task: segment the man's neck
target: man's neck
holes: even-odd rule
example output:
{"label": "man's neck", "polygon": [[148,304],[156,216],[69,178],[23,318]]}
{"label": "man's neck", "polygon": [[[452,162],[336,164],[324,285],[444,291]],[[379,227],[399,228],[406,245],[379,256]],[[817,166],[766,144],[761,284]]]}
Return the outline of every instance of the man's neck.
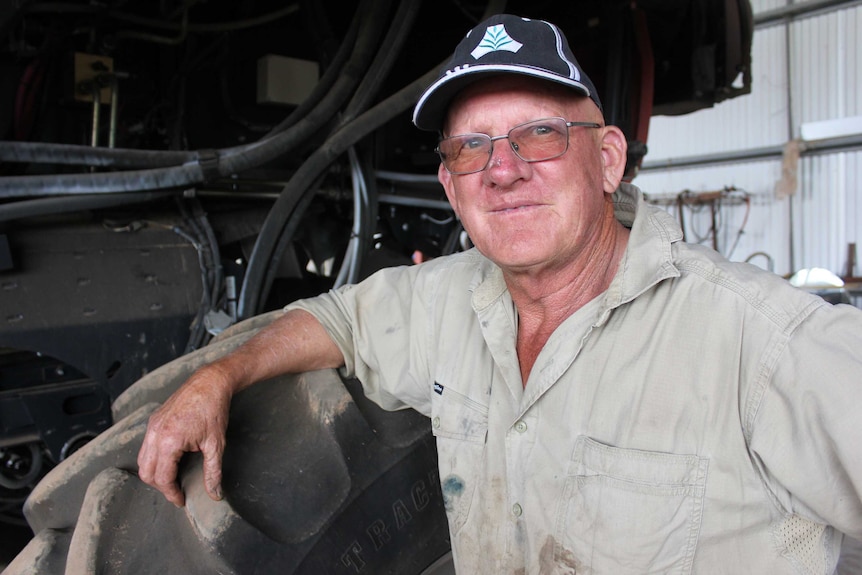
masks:
{"label": "man's neck", "polygon": [[538,355],[550,336],[563,321],[609,288],[623,258],[628,241],[629,231],[614,221],[589,251],[563,269],[544,269],[525,271],[516,273],[504,271],[504,276],[518,314],[518,327],[517,348],[524,385]]}
{"label": "man's neck", "polygon": [[508,288],[522,321],[533,318],[540,324],[554,321],[554,317],[560,317],[559,323],[607,289],[614,277],[625,252],[628,240],[629,230],[616,223],[599,241],[595,242],[589,250],[582,253],[577,261],[570,262],[564,267],[547,267],[518,271],[504,270],[503,274]]}

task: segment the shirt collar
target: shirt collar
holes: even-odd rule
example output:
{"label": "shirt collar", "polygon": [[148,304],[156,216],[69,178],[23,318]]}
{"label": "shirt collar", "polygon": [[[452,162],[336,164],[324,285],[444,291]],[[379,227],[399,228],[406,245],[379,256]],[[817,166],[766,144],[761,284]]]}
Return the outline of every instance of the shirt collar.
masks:
{"label": "shirt collar", "polygon": [[672,245],[683,238],[682,230],[672,216],[667,212],[646,202],[640,189],[630,184],[622,183],[613,196],[616,219],[631,230],[626,250],[617,272],[604,297],[603,310],[596,325],[603,323],[611,310],[634,299],[664,279],[679,277],[680,273],[673,261]]}
{"label": "shirt collar", "polygon": [[[627,247],[619,268],[611,284],[605,293],[600,318],[596,325],[603,323],[611,310],[634,299],[662,280],[679,276],[680,272],[673,263],[672,244],[681,240],[683,236],[681,228],[669,213],[646,202],[640,189],[632,184],[622,183],[613,196],[616,219],[631,231]],[[481,264],[470,285],[473,307],[478,313],[508,293],[501,270],[473,249]]]}

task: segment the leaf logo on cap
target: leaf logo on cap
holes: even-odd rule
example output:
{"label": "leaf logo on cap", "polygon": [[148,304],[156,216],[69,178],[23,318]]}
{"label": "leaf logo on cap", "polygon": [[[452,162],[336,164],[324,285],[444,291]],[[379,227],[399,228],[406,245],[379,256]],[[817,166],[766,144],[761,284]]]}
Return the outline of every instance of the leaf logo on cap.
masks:
{"label": "leaf logo on cap", "polygon": [[471,52],[471,56],[477,60],[488,53],[496,51],[504,50],[517,53],[523,45],[512,38],[506,30],[504,25],[500,24],[487,27],[484,36],[475,49]]}

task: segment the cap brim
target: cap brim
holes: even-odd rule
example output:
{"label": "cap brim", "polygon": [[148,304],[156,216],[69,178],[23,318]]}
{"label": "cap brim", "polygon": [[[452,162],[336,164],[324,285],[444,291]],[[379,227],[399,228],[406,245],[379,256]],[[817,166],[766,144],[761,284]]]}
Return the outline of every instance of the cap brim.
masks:
{"label": "cap brim", "polygon": [[457,93],[473,82],[491,75],[506,74],[516,74],[541,79],[572,88],[580,94],[587,97],[592,97],[589,88],[580,82],[546,70],[518,65],[488,64],[490,65],[474,65],[458,70],[440,78],[425,91],[415,106],[413,116],[413,122],[419,129],[433,131],[441,130],[444,115],[451,101]]}

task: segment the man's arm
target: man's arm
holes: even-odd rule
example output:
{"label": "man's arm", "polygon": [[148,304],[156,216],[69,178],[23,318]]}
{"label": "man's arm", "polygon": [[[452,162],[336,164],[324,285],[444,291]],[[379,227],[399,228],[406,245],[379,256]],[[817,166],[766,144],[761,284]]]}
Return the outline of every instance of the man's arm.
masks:
{"label": "man's arm", "polygon": [[230,403],[233,394],[255,383],[286,373],[297,373],[319,369],[340,367],[345,362],[342,354],[320,323],[310,313],[294,309],[272,322],[246,343],[231,353],[199,369],[151,416],[138,458],[140,479],[162,492],[168,500],[178,506],[184,505],[184,496],[177,483],[178,464],[184,453],[199,451],[203,454],[204,481],[208,494],[214,499],[221,499],[221,468]]}

